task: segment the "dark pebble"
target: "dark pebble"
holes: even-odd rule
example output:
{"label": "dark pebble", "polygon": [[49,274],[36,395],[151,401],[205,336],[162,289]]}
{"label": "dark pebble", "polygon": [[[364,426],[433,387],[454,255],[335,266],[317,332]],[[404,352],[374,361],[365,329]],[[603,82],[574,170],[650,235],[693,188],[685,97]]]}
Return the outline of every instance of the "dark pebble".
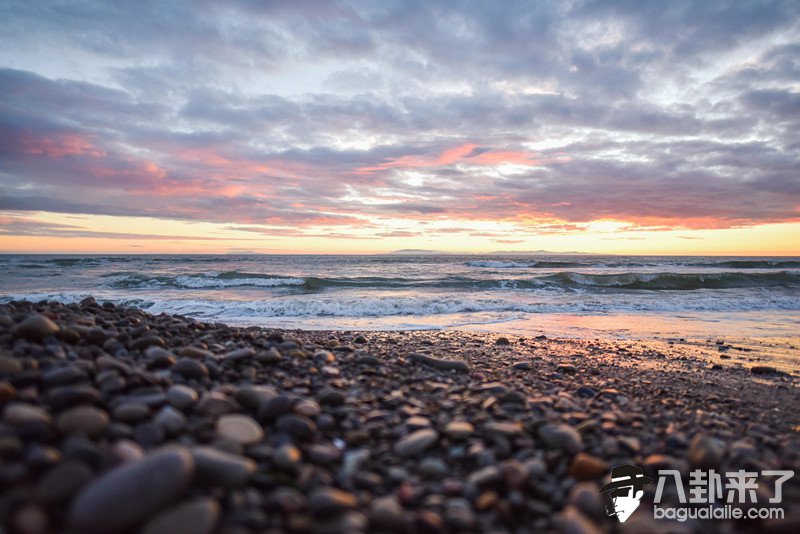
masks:
{"label": "dark pebble", "polygon": [[194,472],[194,462],[188,449],[174,446],[150,453],[140,460],[125,464],[106,473],[83,490],[73,502],[69,509],[69,526],[79,532],[94,533],[114,532],[132,528],[175,501],[188,486]]}

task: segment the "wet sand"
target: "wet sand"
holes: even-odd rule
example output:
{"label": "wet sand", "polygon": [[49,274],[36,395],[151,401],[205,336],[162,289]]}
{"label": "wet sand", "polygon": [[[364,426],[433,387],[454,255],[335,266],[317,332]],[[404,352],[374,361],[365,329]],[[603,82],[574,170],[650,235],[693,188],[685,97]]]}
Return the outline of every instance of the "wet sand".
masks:
{"label": "wet sand", "polygon": [[[653,519],[654,483],[646,488],[642,505],[624,525],[606,516],[599,488],[610,480],[610,467],[632,463],[654,478],[659,470],[676,469],[687,479],[691,469],[739,470],[800,469],[800,379],[790,360],[775,365],[775,356],[743,340],[665,341],[565,340],[471,332],[345,332],[238,328],[85,301],[80,304],[14,302],[0,307],[0,522],[9,532],[509,532],[718,532],[796,531],[800,526],[800,476],[783,484],[784,521],[670,521]],[[772,496],[769,483],[758,488],[759,503]]]}

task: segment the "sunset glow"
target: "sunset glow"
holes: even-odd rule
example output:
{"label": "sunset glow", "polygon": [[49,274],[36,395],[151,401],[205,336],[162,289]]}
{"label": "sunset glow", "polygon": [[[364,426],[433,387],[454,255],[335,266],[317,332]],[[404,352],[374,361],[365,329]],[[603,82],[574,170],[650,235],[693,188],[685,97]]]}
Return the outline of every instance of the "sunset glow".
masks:
{"label": "sunset glow", "polygon": [[191,2],[144,8],[134,3],[114,3],[97,10],[85,5],[9,3],[0,9],[4,23],[0,51],[0,252],[113,253],[377,253],[409,248],[461,252],[550,250],[630,254],[683,254],[800,255],[800,68],[800,20],[796,2],[737,3],[722,16],[702,1],[683,11],[660,5],[593,2],[517,4],[437,4],[317,2],[299,4],[236,2],[201,9]]}

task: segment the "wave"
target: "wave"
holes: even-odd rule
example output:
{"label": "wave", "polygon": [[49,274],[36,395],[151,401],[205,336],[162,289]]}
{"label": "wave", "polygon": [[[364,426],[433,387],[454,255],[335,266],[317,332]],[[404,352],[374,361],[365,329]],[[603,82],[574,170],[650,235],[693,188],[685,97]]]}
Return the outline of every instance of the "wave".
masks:
{"label": "wave", "polygon": [[507,268],[563,268],[588,267],[592,265],[587,263],[573,262],[547,261],[517,262],[513,261],[482,261],[467,261],[464,265],[471,267],[500,269]]}
{"label": "wave", "polygon": [[586,274],[574,272],[563,272],[542,277],[541,279],[564,287],[592,287],[640,290],[682,290],[754,288],[779,287],[800,287],[800,273],[782,271],[766,273],[743,273],[733,272],[711,273],[634,273],[612,274]]}
{"label": "wave", "polygon": [[[586,299],[564,298],[553,300],[529,300],[507,299],[485,296],[419,295],[363,296],[341,295],[322,296],[296,295],[246,300],[189,298],[171,299],[154,294],[139,298],[94,292],[98,301],[111,300],[119,305],[137,307],[156,314],[164,312],[217,321],[243,321],[255,324],[266,318],[332,317],[336,318],[357,317],[428,316],[458,314],[495,313],[508,319],[509,314],[651,312],[731,311],[800,310],[800,302],[794,297],[787,295],[767,295],[751,291],[744,294],[722,295],[713,299],[688,299],[677,297],[672,298],[644,299],[636,295],[626,298],[598,298]],[[81,293],[28,294],[0,297],[0,303],[12,300],[78,302],[89,294]]]}
{"label": "wave", "polygon": [[137,273],[112,273],[105,275],[109,287],[117,289],[156,289],[161,288],[188,289],[263,288],[292,288],[306,292],[319,292],[327,289],[398,290],[428,289],[432,290],[473,291],[558,289],[569,290],[613,289],[646,291],[661,290],[687,291],[691,290],[782,287],[793,288],[800,287],[800,273],[786,271],[758,273],[728,272],[710,273],[646,273],[592,274],[570,271],[566,271],[524,278],[509,278],[505,279],[452,276],[430,278],[376,277],[303,277],[233,271],[176,275],[145,275]]}
{"label": "wave", "polygon": [[800,268],[800,260],[727,260],[729,261],[697,263],[697,265],[705,267],[722,267],[740,269],[795,269]]}
{"label": "wave", "polygon": [[306,281],[305,279],[282,276],[251,273],[241,273],[234,271],[218,273],[191,274],[174,276],[164,275],[145,275],[134,273],[111,273],[103,276],[109,280],[109,286],[118,289],[152,289],[164,287],[182,289],[219,289],[237,287],[270,287],[303,285]]}

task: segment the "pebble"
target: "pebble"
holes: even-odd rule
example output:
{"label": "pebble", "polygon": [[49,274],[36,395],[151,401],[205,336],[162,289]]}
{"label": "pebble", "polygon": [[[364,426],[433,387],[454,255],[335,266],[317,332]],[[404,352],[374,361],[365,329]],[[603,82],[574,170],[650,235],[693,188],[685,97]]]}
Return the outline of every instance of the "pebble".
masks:
{"label": "pebble", "polygon": [[176,408],[182,411],[187,411],[198,399],[198,393],[193,389],[184,385],[172,385],[167,391],[168,402]]}
{"label": "pebble", "polygon": [[358,502],[357,497],[351,493],[331,487],[325,487],[313,491],[309,498],[308,505],[309,511],[316,516],[328,516],[337,514],[349,509],[355,508]]}
{"label": "pebble", "polygon": [[609,473],[610,469],[609,465],[602,459],[586,453],[581,452],[575,455],[570,466],[569,473],[572,477],[579,481],[591,480],[605,475]]}
{"label": "pebble", "polygon": [[399,530],[402,527],[404,510],[402,506],[395,496],[390,496],[379,497],[373,500],[370,506],[370,524],[377,530],[383,529],[391,531]]}
{"label": "pebble", "polygon": [[52,421],[52,417],[47,411],[40,407],[35,405],[23,403],[11,403],[4,408],[3,415],[3,420],[8,423],[14,425],[27,425],[31,424],[44,425],[49,425]]}
{"label": "pebble", "polygon": [[725,444],[720,440],[709,436],[697,435],[691,440],[687,453],[688,459],[691,467],[696,469],[707,470],[719,468],[722,463],[725,453]]}
{"label": "pebble", "polygon": [[300,462],[302,458],[301,452],[298,448],[291,444],[285,444],[276,449],[273,455],[273,462],[279,467],[285,469],[294,469]]}
{"label": "pebble", "polygon": [[568,425],[564,424],[545,424],[539,430],[539,436],[548,447],[562,450],[574,454],[582,450],[583,446],[583,442],[581,436],[575,429]]}
{"label": "pebble", "polygon": [[85,405],[68,409],[60,414],[56,420],[56,427],[63,433],[82,432],[91,437],[96,437],[102,433],[108,426],[110,422],[109,415],[105,411],[93,406]]}
{"label": "pebble", "polygon": [[152,452],[140,460],[125,464],[106,473],[86,487],[71,504],[68,521],[71,528],[79,532],[94,533],[114,532],[133,528],[176,500],[189,485],[194,471],[194,463],[189,450],[184,447],[173,446]]}
{"label": "pebble", "polygon": [[281,416],[290,413],[297,400],[295,397],[284,394],[280,394],[266,399],[261,405],[259,409],[258,416],[259,420],[267,422],[271,422],[277,419]]}
{"label": "pebble", "polygon": [[150,417],[151,413],[150,407],[143,403],[137,402],[126,402],[116,407],[113,411],[113,419],[119,421],[126,423],[137,423]]}
{"label": "pebble", "polygon": [[529,362],[516,362],[518,363],[514,363],[511,367],[512,370],[524,371],[531,370],[533,365]]}
{"label": "pebble", "polygon": [[557,519],[561,527],[561,532],[565,534],[602,534],[603,531],[594,524],[573,505],[567,505]]}
{"label": "pebble", "polygon": [[209,534],[215,530],[220,514],[220,505],[214,498],[201,497],[178,505],[162,512],[146,523],[140,534]]}
{"label": "pebble", "polygon": [[432,429],[421,429],[401,438],[394,446],[394,452],[399,455],[405,457],[414,455],[423,451],[435,443],[439,437],[438,432]]}
{"label": "pebble", "polygon": [[458,360],[451,360],[439,359],[418,353],[413,353],[408,357],[412,360],[437,369],[444,370],[453,370],[458,372],[467,373],[470,371],[470,367],[466,362]]}
{"label": "pebble", "polygon": [[295,414],[289,414],[280,417],[276,422],[275,426],[278,430],[286,433],[296,439],[305,440],[311,439],[316,431],[316,425],[311,419],[306,416]]}
{"label": "pebble", "polygon": [[187,418],[183,413],[171,406],[164,406],[156,415],[153,419],[154,423],[162,428],[167,436],[173,436],[178,434],[184,430],[187,425]]}
{"label": "pebble", "polygon": [[454,440],[464,440],[470,437],[474,434],[475,428],[471,423],[464,421],[451,421],[445,428],[444,433],[450,438]]}
{"label": "pebble", "polygon": [[32,341],[40,341],[45,338],[56,334],[59,330],[59,326],[49,318],[39,314],[35,314],[28,317],[16,326],[15,331],[15,335]]}
{"label": "pebble", "polygon": [[212,352],[202,348],[194,346],[186,346],[178,350],[178,354],[181,356],[197,359],[213,359],[214,355]]}
{"label": "pebble", "polygon": [[36,494],[37,500],[44,504],[52,504],[64,502],[70,499],[93,478],[93,471],[85,463],[75,460],[67,460],[57,465],[42,476],[37,485]]}
{"label": "pebble", "polygon": [[757,365],[750,368],[750,373],[757,375],[783,375],[785,376],[789,374],[784,372],[772,366],[761,365]]}
{"label": "pebble", "polygon": [[437,478],[442,476],[448,472],[448,465],[441,458],[430,457],[422,460],[418,467],[419,472],[424,476],[431,478]]}
{"label": "pebble", "polygon": [[240,414],[233,414],[229,415],[224,415],[219,418],[216,425],[217,433],[221,438],[229,440],[242,445],[251,445],[263,439],[264,433],[260,425],[251,416]]}
{"label": "pebble", "polygon": [[194,359],[186,357],[182,357],[171,368],[172,372],[182,375],[188,378],[200,379],[209,375],[209,371],[206,365]]}
{"label": "pebble", "polygon": [[245,485],[255,471],[257,466],[256,462],[251,459],[241,455],[228,453],[211,447],[203,446],[191,448],[191,454],[196,467],[196,478],[199,484],[210,486],[217,486],[229,488],[236,488]]}
{"label": "pebble", "polygon": [[339,406],[343,404],[345,400],[345,396],[342,392],[328,388],[324,388],[317,393],[316,397],[319,403],[323,405],[334,406]]}

